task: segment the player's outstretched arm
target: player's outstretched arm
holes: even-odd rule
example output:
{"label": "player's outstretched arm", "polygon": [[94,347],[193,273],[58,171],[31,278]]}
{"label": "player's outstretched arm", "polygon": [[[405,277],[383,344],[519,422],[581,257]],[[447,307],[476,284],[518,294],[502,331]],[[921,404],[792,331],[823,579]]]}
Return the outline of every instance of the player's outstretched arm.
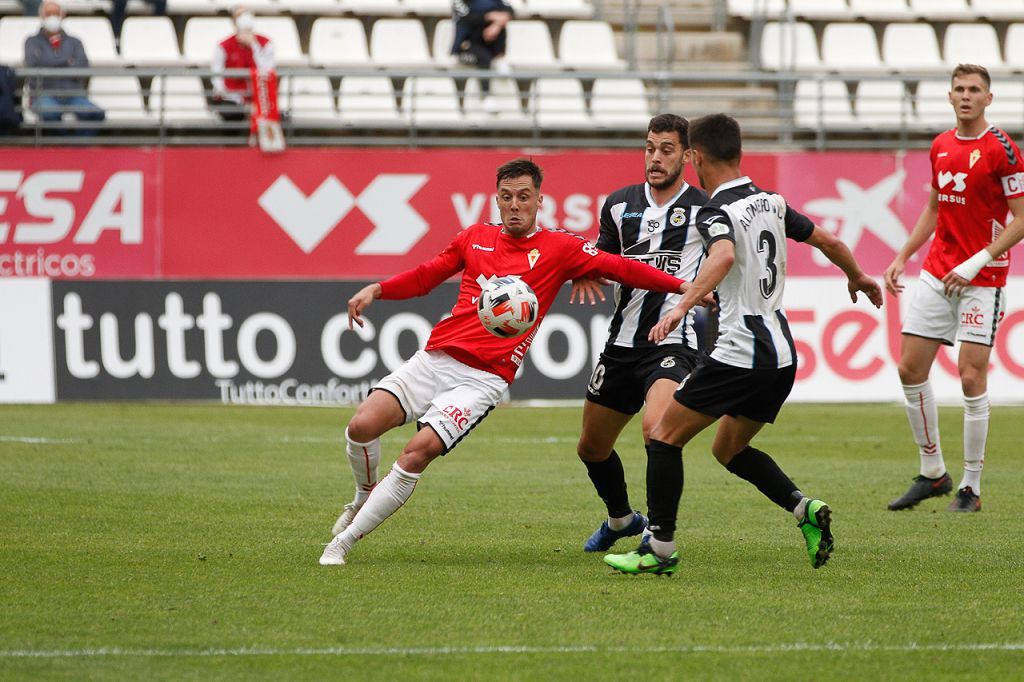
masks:
{"label": "player's outstretched arm", "polygon": [[1010,223],[990,245],[956,267],[943,277],[944,288],[946,295],[956,295],[962,292],[986,265],[994,259],[998,258],[1024,238],[1024,197],[1016,197],[1008,200],[1008,206],[1014,217]]}
{"label": "player's outstretched arm", "polygon": [[880,286],[875,280],[864,273],[850,250],[843,242],[830,232],[815,225],[812,234],[805,242],[818,249],[834,264],[841,269],[848,278],[848,290],[854,303],[857,299],[857,292],[863,292],[875,307],[881,307],[883,301]]}
{"label": "player's outstretched arm", "polygon": [[697,276],[693,282],[684,285],[680,302],[654,325],[649,334],[649,340],[656,343],[663,341],[680,323],[691,309],[698,305],[704,305],[713,300],[712,292],[727,275],[735,260],[735,243],[726,239],[721,239],[711,244],[707,259],[701,266]]}
{"label": "player's outstretched arm", "polygon": [[349,328],[352,329],[354,323],[360,327],[364,325],[361,315],[364,310],[376,299],[381,297],[382,289],[380,283],[373,283],[363,288],[348,300],[348,314]]}
{"label": "player's outstretched arm", "polygon": [[899,295],[905,287],[898,281],[903,272],[906,263],[934,233],[937,225],[938,203],[938,195],[936,190],[932,188],[928,202],[922,211],[907,241],[896,257],[885,271],[883,277],[886,288],[892,295]]}

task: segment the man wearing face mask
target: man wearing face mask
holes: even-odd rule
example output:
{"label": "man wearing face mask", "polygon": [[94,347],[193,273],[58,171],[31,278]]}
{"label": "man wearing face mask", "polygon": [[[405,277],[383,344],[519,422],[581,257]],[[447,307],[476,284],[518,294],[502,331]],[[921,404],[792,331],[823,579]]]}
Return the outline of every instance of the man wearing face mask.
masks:
{"label": "man wearing face mask", "polygon": [[[24,47],[24,62],[26,67],[53,68],[82,68],[90,66],[81,40],[65,34],[61,26],[65,14],[61,5],[55,0],[46,0],[40,7],[41,27],[38,33],[27,38]],[[65,112],[71,112],[81,122],[99,122],[105,120],[105,113],[85,96],[88,80],[84,77],[55,76],[30,79],[29,85],[32,93],[30,106],[44,123],[58,123]],[[94,134],[96,130],[81,129],[81,134]]]}
{"label": "man wearing face mask", "polygon": [[232,12],[232,18],[237,32],[224,40],[216,46],[212,63],[214,96],[216,101],[215,109],[224,121],[237,121],[246,120],[248,113],[248,104],[251,100],[251,85],[248,78],[223,77],[224,69],[244,69],[273,70],[276,64],[273,46],[268,37],[254,33],[255,17],[249,9],[243,5],[237,5]]}

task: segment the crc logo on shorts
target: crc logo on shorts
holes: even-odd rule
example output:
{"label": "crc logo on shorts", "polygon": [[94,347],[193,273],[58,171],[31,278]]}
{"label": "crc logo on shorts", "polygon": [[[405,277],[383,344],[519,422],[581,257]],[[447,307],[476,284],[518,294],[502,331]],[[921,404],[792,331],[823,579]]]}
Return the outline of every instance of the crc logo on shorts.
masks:
{"label": "crc logo on shorts", "polygon": [[684,224],[686,220],[685,210],[682,208],[674,208],[669,219],[669,223],[674,227],[678,227]]}
{"label": "crc logo on shorts", "polygon": [[457,407],[453,405],[449,405],[442,410],[442,413],[460,430],[465,429],[468,425],[470,410]]}
{"label": "crc logo on shorts", "polygon": [[663,368],[669,368],[674,367],[676,363],[674,358],[670,357],[666,357],[661,361],[660,366]]}
{"label": "crc logo on shorts", "polygon": [[978,306],[974,306],[968,311],[961,312],[961,325],[967,327],[980,328],[985,325],[986,316]]}

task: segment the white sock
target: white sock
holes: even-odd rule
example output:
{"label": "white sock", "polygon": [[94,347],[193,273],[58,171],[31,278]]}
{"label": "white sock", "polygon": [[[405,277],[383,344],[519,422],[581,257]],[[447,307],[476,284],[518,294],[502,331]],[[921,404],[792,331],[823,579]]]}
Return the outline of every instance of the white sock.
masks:
{"label": "white sock", "polygon": [[930,383],[926,381],[917,385],[903,385],[906,410],[914,438],[919,450],[921,475],[931,478],[941,477],[947,470],[942,456],[938,426],[938,413]]}
{"label": "white sock", "polygon": [[608,517],[608,525],[611,530],[620,531],[624,529],[632,523],[635,515],[631,512],[629,515],[617,518]]}
{"label": "white sock", "polygon": [[804,520],[804,516],[806,512],[806,508],[809,502],[810,502],[810,498],[804,496],[793,511],[792,513],[799,523]]}
{"label": "white sock", "polygon": [[396,462],[389,473],[375,486],[349,526],[338,537],[347,552],[355,542],[371,532],[402,506],[410,498],[421,475],[422,474],[405,472]]}
{"label": "white sock", "polygon": [[670,557],[676,550],[676,544],[672,541],[662,541],[658,540],[652,536],[649,542],[651,548],[657,556],[663,559]]}
{"label": "white sock", "polygon": [[964,475],[959,488],[970,486],[975,494],[980,495],[980,485],[981,473],[983,466],[990,412],[990,404],[987,392],[978,396],[970,397],[964,396]]}
{"label": "white sock", "polygon": [[350,437],[347,428],[345,432],[346,446],[346,451],[355,482],[356,489],[354,502],[358,505],[364,504],[369,496],[371,491],[377,483],[378,468],[381,452],[381,443],[379,438],[366,443],[357,442]]}

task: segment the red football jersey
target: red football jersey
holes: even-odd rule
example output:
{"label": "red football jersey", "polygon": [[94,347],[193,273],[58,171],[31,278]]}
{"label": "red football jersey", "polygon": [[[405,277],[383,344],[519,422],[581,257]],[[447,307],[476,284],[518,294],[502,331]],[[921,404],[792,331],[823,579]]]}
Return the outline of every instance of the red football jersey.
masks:
{"label": "red football jersey", "polygon": [[[978,138],[960,138],[954,129],[938,135],[933,142],[930,154],[932,169],[932,186],[938,193],[938,213],[936,232],[922,268],[941,280],[948,272],[991,243],[1004,228],[1008,212],[1007,199],[1024,195],[1024,168],[1018,147],[1002,130],[991,127]],[[977,286],[1000,287],[1005,285],[1010,258],[1009,251],[981,271],[971,284]]]}
{"label": "red football jersey", "polygon": [[[588,241],[562,230],[542,229],[525,238],[514,238],[504,232],[500,225],[478,224],[465,229],[435,258],[417,267],[381,282],[383,299],[404,299],[425,294],[444,281],[462,271],[459,294],[450,316],[435,326],[425,348],[441,350],[465,364],[497,375],[511,383],[546,313],[565,282],[580,277],[604,277],[635,288],[676,293],[682,281],[648,265],[598,250]],[[516,274],[532,288],[538,298],[538,319],[532,330],[525,336],[506,338],[494,336],[478,320],[477,303],[483,285],[491,278]]]}

